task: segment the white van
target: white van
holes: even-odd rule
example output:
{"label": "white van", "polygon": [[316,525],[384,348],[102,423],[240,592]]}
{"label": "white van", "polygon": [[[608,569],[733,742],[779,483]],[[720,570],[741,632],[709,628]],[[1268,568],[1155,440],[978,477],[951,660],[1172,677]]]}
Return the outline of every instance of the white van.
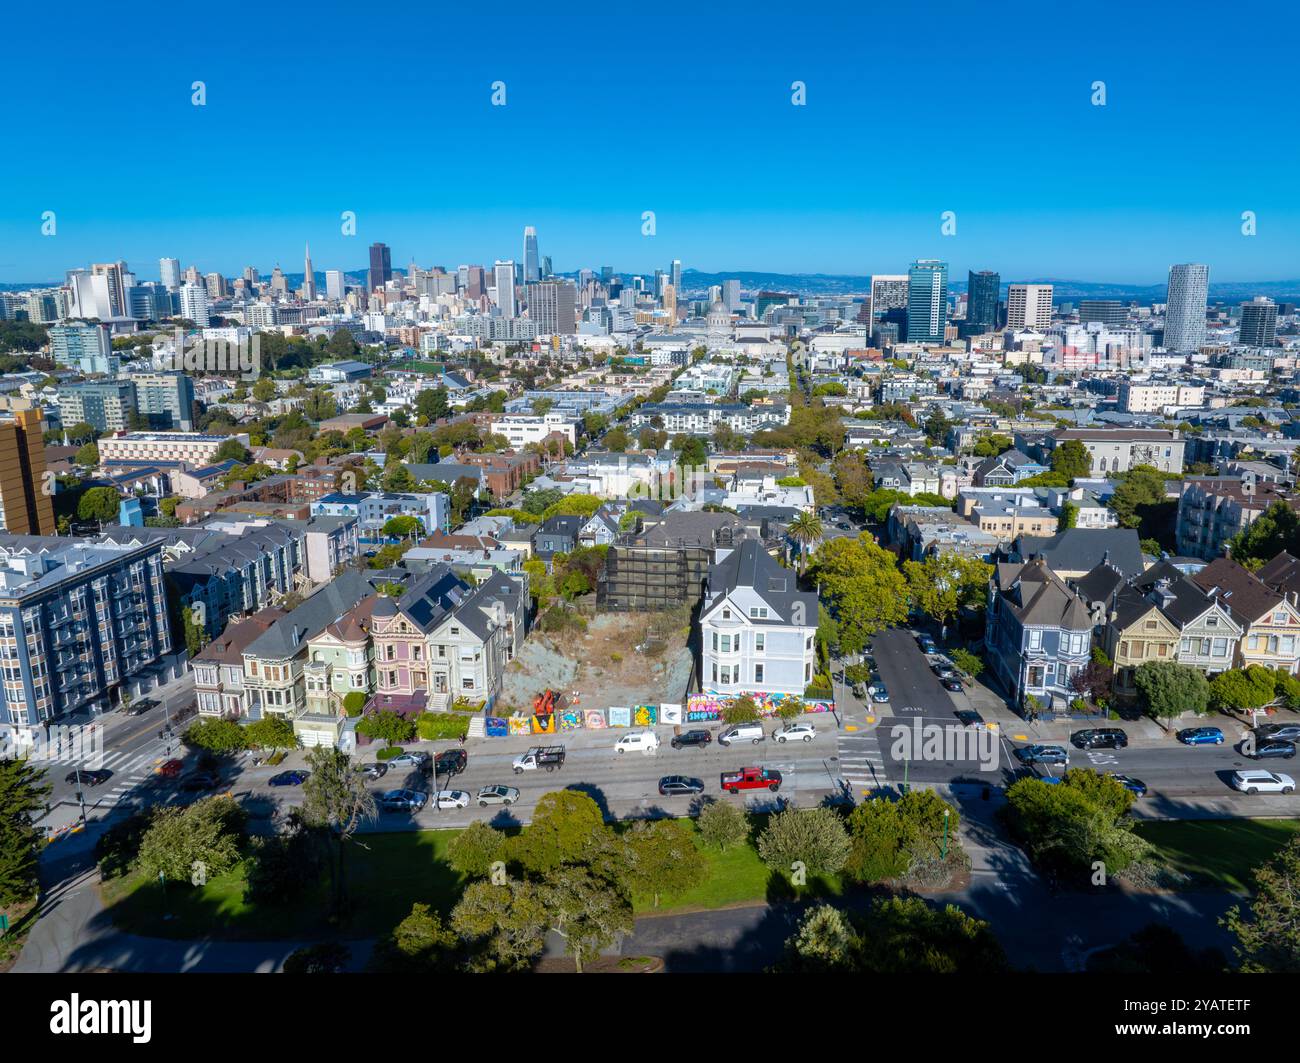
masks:
{"label": "white van", "polygon": [[650,754],[656,752],[660,744],[659,736],[653,730],[644,730],[629,733],[620,737],[616,744],[615,749],[617,753],[621,754],[628,751],[640,751],[646,754]]}
{"label": "white van", "polygon": [[718,739],[720,745],[725,746],[746,741],[757,744],[765,739],[765,733],[760,722],[752,722],[728,727],[721,732]]}

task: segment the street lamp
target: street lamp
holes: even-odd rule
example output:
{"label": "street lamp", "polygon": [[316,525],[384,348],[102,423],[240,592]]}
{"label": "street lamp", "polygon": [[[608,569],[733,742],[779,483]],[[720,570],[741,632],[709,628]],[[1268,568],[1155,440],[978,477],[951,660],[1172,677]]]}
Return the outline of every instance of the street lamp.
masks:
{"label": "street lamp", "polygon": [[948,837],[950,810],[946,806],[943,813],[944,829],[943,840],[941,850],[941,860],[946,860],[946,852],[948,841]]}

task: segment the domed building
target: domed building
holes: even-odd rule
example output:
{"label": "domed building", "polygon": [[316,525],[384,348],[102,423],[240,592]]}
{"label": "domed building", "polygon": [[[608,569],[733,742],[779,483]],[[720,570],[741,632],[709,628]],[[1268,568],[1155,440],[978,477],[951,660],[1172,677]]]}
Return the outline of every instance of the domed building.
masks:
{"label": "domed building", "polygon": [[708,331],[713,332],[730,332],[732,325],[732,320],[730,312],[721,300],[717,300],[710,305],[706,320]]}

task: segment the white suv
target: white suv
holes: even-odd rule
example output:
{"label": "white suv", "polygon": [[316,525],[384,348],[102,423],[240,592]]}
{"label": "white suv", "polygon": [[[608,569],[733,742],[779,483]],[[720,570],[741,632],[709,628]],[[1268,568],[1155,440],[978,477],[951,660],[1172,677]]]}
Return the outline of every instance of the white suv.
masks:
{"label": "white suv", "polygon": [[1295,781],[1289,775],[1262,770],[1244,770],[1234,772],[1231,780],[1234,787],[1238,790],[1252,795],[1258,793],[1280,793],[1288,796],[1295,790]]}
{"label": "white suv", "polygon": [[719,734],[718,741],[720,745],[725,746],[746,741],[757,744],[765,739],[765,733],[760,723],[755,722],[751,723],[739,724],[725,729]]}
{"label": "white suv", "polygon": [[615,747],[616,752],[621,754],[630,750],[639,750],[647,754],[656,752],[660,744],[659,736],[653,731],[646,730],[629,733],[619,738]]}
{"label": "white suv", "polygon": [[779,728],[772,735],[773,739],[779,743],[784,743],[790,740],[800,740],[810,743],[817,733],[813,724],[804,722],[795,722]]}

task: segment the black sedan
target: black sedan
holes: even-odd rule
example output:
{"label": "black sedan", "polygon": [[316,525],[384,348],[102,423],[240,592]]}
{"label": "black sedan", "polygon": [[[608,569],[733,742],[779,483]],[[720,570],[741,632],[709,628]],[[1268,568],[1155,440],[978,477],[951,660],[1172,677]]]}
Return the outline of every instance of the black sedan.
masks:
{"label": "black sedan", "polygon": [[964,689],[961,681],[955,675],[948,677],[942,677],[940,681],[942,686],[948,691],[953,692],[960,692]]}
{"label": "black sedan", "polygon": [[704,792],[704,783],[698,779],[681,776],[665,776],[659,782],[659,794],[666,796],[692,796]]}
{"label": "black sedan", "polygon": [[1296,743],[1280,739],[1269,738],[1255,740],[1253,750],[1249,750],[1250,743],[1243,743],[1242,752],[1253,759],[1259,760],[1276,758],[1291,759],[1296,755]]}
{"label": "black sedan", "polygon": [[695,747],[704,748],[711,744],[713,740],[712,733],[706,729],[693,729],[674,736],[670,743],[673,749],[680,749],[688,747]]}
{"label": "black sedan", "polygon": [[194,792],[206,792],[217,788],[222,783],[218,775],[208,772],[202,772],[191,775],[180,782],[179,787],[182,791]]}
{"label": "black sedan", "polygon": [[433,762],[435,775],[444,775],[453,776],[461,773],[467,768],[468,754],[464,749],[457,748],[446,750],[438,754]]}
{"label": "black sedan", "polygon": [[131,702],[126,706],[125,711],[128,716],[136,716],[144,714],[157,707],[161,703],[154,699],[144,698]]}
{"label": "black sedan", "polygon": [[75,785],[79,784],[89,787],[99,786],[108,781],[114,773],[105,769],[78,769],[69,773],[65,778],[65,783]]}

